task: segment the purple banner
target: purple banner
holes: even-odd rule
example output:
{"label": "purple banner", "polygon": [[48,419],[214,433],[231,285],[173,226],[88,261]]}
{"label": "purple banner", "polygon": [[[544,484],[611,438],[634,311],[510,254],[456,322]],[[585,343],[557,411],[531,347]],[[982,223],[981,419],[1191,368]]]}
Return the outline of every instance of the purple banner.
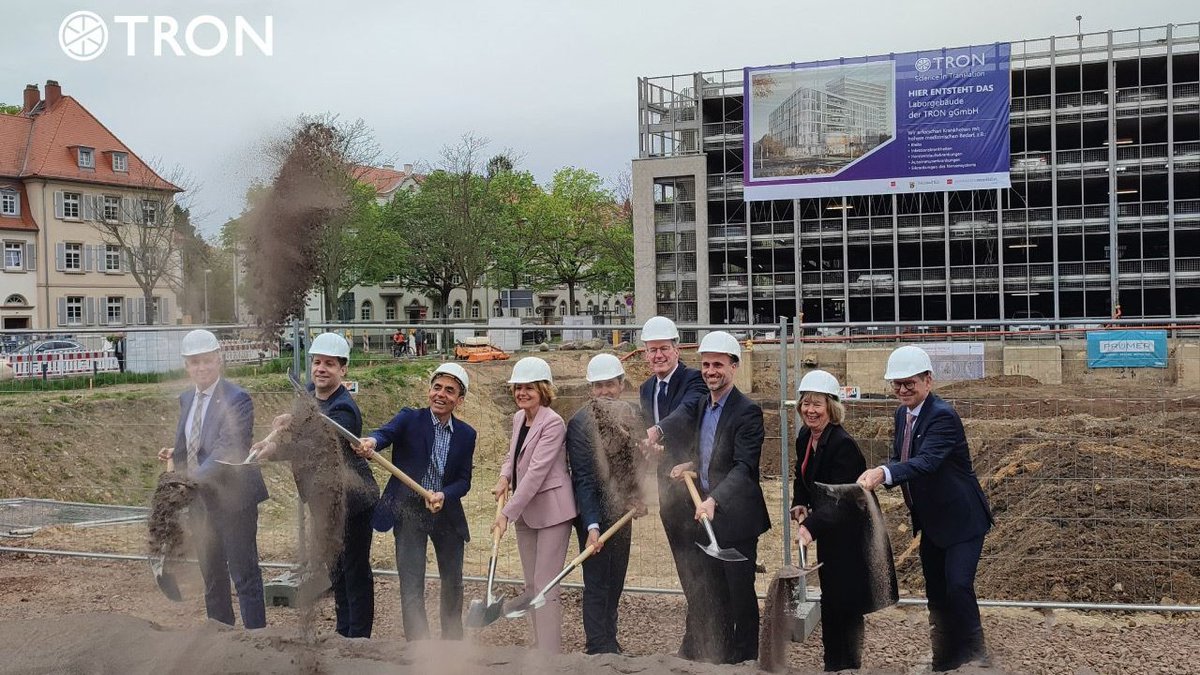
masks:
{"label": "purple banner", "polygon": [[744,193],[746,201],[953,190],[1005,188],[1009,186],[1009,144],[1010,47],[1009,43],[745,69]]}

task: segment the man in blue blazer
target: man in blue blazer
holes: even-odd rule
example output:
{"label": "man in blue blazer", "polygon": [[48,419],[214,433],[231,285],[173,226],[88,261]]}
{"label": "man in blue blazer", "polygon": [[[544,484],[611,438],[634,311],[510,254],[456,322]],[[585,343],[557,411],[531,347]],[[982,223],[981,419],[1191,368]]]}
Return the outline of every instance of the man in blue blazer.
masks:
{"label": "man in blue blazer", "polygon": [[191,533],[195,542],[205,589],[206,612],[209,618],[232,626],[235,621],[231,599],[230,576],[236,589],[243,623],[246,628],[261,628],[266,626],[263,584],[256,541],[258,513],[257,504],[267,499],[267,490],[258,467],[227,467],[215,461],[240,462],[246,458],[252,442],[254,415],[253,403],[246,391],[222,377],[223,360],[217,338],[207,330],[196,330],[186,334],[181,343],[181,351],[192,388],[180,395],[180,415],[174,448],[160,449],[159,459],[172,459],[176,469],[198,484],[199,498],[189,508]]}
{"label": "man in blue blazer", "polygon": [[987,652],[973,583],[985,537],[992,524],[991,510],[974,471],[962,422],[953,407],[932,393],[932,364],[926,352],[915,345],[897,348],[889,357],[885,379],[889,380],[902,405],[896,410],[894,444],[889,463],[863,472],[858,481],[865,489],[899,486],[910,510],[914,534],[923,532],[919,549],[929,606],[934,671],[951,670],[972,661],[987,661]]}
{"label": "man in blue blazer", "polygon": [[[681,364],[678,346],[679,334],[675,323],[666,317],[656,316],[646,321],[641,332],[645,357],[653,373],[641,386],[639,392],[642,411],[647,425],[648,447],[661,447],[661,454],[650,453],[647,458],[657,463],[659,514],[683,590],[691,608],[700,590],[696,583],[697,575],[692,565],[694,545],[694,508],[685,486],[668,478],[671,467],[690,459],[693,439],[687,434],[663,435],[662,430],[669,420],[691,420],[683,410],[708,397],[708,390],[700,371]],[[702,619],[700,611],[690,611],[686,614],[684,636],[677,654],[682,658],[697,661],[705,652]]]}
{"label": "man in blue blazer", "polygon": [[429,407],[418,409],[404,408],[380,429],[360,441],[359,454],[368,457],[371,452],[393,446],[392,461],[396,466],[434,494],[433,500],[427,503],[395,477],[390,479],[375,509],[372,524],[377,531],[394,530],[397,566],[401,590],[402,618],[406,639],[411,641],[431,637],[424,602],[427,543],[432,539],[441,583],[440,614],[442,639],[461,639],[463,635],[462,615],[464,547],[470,535],[461,500],[470,489],[477,431],[452,414],[464,401],[470,383],[466,371],[456,363],[444,363],[432,375],[428,395]]}

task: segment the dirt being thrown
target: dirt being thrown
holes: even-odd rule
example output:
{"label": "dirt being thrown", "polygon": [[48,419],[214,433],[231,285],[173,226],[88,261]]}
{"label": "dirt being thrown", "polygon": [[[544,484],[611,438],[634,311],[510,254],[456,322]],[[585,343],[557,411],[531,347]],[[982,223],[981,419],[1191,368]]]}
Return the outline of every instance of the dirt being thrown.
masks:
{"label": "dirt being thrown", "polygon": [[183,510],[196,498],[197,484],[176,471],[168,471],[161,474],[151,500],[151,511],[148,524],[148,541],[149,553],[153,556],[180,557],[186,537],[182,521]]}

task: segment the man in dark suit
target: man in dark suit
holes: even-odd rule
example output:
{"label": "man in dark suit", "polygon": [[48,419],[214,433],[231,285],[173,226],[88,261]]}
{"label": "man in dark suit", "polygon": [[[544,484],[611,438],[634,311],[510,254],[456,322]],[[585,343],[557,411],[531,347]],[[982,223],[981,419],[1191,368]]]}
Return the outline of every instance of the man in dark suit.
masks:
{"label": "man in dark suit", "polygon": [[420,409],[404,408],[380,429],[360,441],[359,455],[368,456],[374,451],[394,445],[392,460],[400,470],[417,480],[434,495],[428,504],[394,476],[390,479],[376,507],[372,524],[377,531],[394,530],[397,566],[401,589],[402,614],[405,636],[409,641],[429,638],[430,632],[425,607],[425,571],[427,543],[432,539],[441,582],[440,613],[442,639],[461,639],[463,635],[462,612],[464,547],[469,538],[469,529],[461,501],[470,488],[477,431],[452,414],[464,401],[469,384],[467,372],[455,362],[439,365],[432,375],[428,395],[429,407]]}
{"label": "man in dark suit", "polygon": [[[694,519],[709,518],[720,547],[737,549],[747,560],[735,562],[715,560],[694,545],[709,543],[702,529],[693,524],[690,552],[697,562],[702,613],[709,621],[707,635],[715,649],[716,662],[735,663],[757,659],[759,638],[759,607],[754,585],[758,538],[772,527],[760,483],[760,462],[764,428],[761,408],[741,393],[732,382],[742,354],[739,343],[731,334],[716,330],[704,337],[699,348],[702,372],[709,396],[684,408],[685,416],[660,423],[665,436],[689,438],[692,458],[671,468],[670,477],[680,479],[685,471],[698,471],[701,504],[694,509]],[[689,614],[695,611],[689,598]]]}
{"label": "man in dark suit", "polygon": [[617,639],[618,605],[627,573],[632,537],[632,524],[616,531],[605,544],[599,541],[600,533],[613,525],[630,508],[637,509],[639,516],[645,513],[639,480],[640,454],[636,457],[632,436],[641,434],[639,415],[630,404],[619,398],[625,386],[625,372],[620,360],[614,354],[598,354],[589,361],[586,374],[592,400],[579,409],[567,425],[566,444],[576,502],[580,512],[576,524],[581,551],[591,544],[597,551],[583,563],[582,616],[586,639],[586,654],[622,653]]}
{"label": "man in dark suit", "polygon": [[196,543],[201,573],[204,581],[206,609],[209,618],[232,626],[235,621],[231,599],[230,576],[236,589],[243,623],[246,628],[261,628],[266,626],[263,584],[256,541],[258,513],[257,504],[267,499],[267,490],[258,467],[227,467],[215,460],[239,463],[247,457],[252,441],[254,416],[253,403],[245,391],[222,377],[223,361],[218,340],[209,330],[194,330],[184,336],[180,346],[185,366],[193,387],[180,396],[180,415],[174,448],[160,449],[159,459],[172,459],[176,468],[198,484],[199,498],[189,507],[191,533]]}
{"label": "man in dark suit", "polygon": [[[707,390],[700,372],[681,363],[678,346],[679,334],[676,325],[668,318],[657,316],[646,321],[641,332],[646,360],[652,371],[652,376],[641,385],[639,393],[643,416],[647,425],[647,459],[657,463],[659,514],[683,590],[691,608],[695,592],[693,581],[695,575],[688,561],[693,560],[693,508],[685,487],[667,477],[671,467],[686,460],[690,442],[687,436],[663,436],[661,424],[667,419],[684,418],[682,408],[706,398]],[[700,657],[702,645],[698,644],[699,614],[689,609],[685,621],[685,630],[678,656],[694,660]]]}
{"label": "man in dark suit", "polygon": [[866,470],[857,481],[867,489],[900,486],[911,514],[914,534],[923,532],[919,549],[929,606],[934,671],[951,670],[971,661],[987,661],[987,652],[973,583],[985,537],[992,524],[991,511],[974,471],[962,422],[953,407],[932,393],[932,364],[926,352],[915,346],[902,346],[890,355],[885,376],[902,403],[895,413],[894,443],[889,464]]}

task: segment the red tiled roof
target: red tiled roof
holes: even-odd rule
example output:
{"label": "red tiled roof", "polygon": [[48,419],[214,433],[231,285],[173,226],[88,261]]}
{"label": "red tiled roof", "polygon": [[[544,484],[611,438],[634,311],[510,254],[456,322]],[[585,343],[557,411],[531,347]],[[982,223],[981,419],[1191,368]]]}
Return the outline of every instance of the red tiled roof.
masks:
{"label": "red tiled roof", "polygon": [[[20,138],[19,125],[7,119],[0,123],[0,175],[14,175],[21,178],[40,177],[136,188],[180,192],[180,188],[165,180],[147,165],[96,118],[71,96],[63,96],[50,107],[45,106],[33,117],[16,117],[25,123],[25,139]],[[85,169],[78,167],[77,146],[94,148],[94,169]],[[112,152],[127,153],[127,172],[115,172],[112,167]],[[15,173],[10,170],[15,166],[19,167]]]}
{"label": "red tiled roof", "polygon": [[352,170],[359,182],[373,186],[377,194],[387,194],[392,192],[410,176],[419,183],[424,177],[414,173],[407,173],[388,168],[355,165]]}
{"label": "red tiled roof", "polygon": [[18,217],[12,217],[0,216],[0,230],[37,232],[39,228],[31,215],[29,203],[24,185],[18,181],[7,182],[0,178],[0,189],[7,187],[15,187],[18,193],[20,208]]}

